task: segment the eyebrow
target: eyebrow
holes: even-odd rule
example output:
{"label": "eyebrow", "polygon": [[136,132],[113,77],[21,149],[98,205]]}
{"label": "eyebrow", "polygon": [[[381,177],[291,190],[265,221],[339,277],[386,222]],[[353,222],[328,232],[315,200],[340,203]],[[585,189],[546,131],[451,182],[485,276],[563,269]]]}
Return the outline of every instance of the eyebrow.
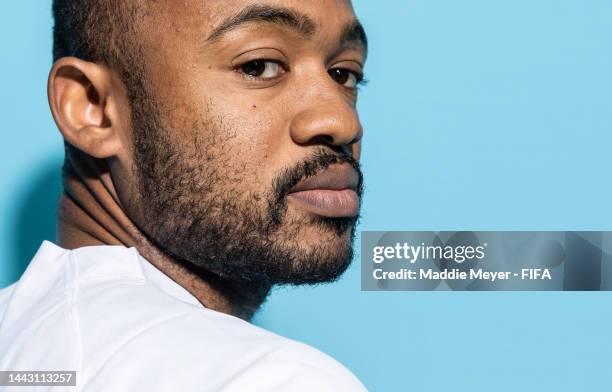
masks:
{"label": "eyebrow", "polygon": [[[264,5],[253,5],[245,8],[234,15],[229,17],[219,24],[211,33],[208,37],[206,41],[215,41],[221,38],[225,34],[247,23],[254,22],[260,22],[274,24],[289,28],[297,32],[305,37],[309,37],[313,36],[316,30],[316,24],[310,17],[295,10],[289,8],[268,6]],[[353,45],[362,46],[367,54],[368,40],[362,24],[357,20],[352,21],[343,30],[340,37],[340,43],[342,47]]]}
{"label": "eyebrow", "polygon": [[288,8],[281,8],[262,5],[254,5],[245,8],[236,14],[226,19],[217,27],[213,31],[206,40],[209,41],[215,41],[228,32],[237,28],[244,24],[251,22],[260,22],[269,23],[291,28],[304,36],[309,37],[313,35],[316,29],[314,21],[307,16]]}
{"label": "eyebrow", "polygon": [[355,45],[362,46],[366,54],[368,49],[368,41],[367,36],[362,24],[358,20],[354,20],[353,22],[349,24],[344,28],[340,38],[341,45],[346,46]]}

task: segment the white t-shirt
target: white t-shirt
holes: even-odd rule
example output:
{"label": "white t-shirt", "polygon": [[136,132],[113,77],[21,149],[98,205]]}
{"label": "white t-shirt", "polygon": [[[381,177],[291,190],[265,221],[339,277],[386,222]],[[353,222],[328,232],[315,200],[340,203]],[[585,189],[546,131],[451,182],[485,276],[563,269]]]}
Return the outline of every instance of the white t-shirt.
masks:
{"label": "white t-shirt", "polygon": [[0,291],[0,370],[77,371],[77,387],[53,387],[52,391],[222,391],[250,392],[263,391],[297,391],[320,392],[365,391],[363,385],[345,368],[330,357],[311,347],[264,330],[238,318],[205,308],[193,296],[139,255],[136,249],[119,246],[94,246],[67,250],[45,241],[18,282]]}

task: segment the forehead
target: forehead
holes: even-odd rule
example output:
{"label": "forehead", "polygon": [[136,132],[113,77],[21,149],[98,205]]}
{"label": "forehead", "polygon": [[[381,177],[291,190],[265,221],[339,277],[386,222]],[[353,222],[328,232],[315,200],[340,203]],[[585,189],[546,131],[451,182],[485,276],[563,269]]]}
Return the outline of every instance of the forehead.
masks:
{"label": "forehead", "polygon": [[178,33],[183,36],[193,32],[200,37],[205,33],[206,36],[225,21],[249,7],[258,6],[265,6],[289,9],[306,16],[313,21],[318,33],[323,34],[336,28],[340,28],[356,19],[350,0],[202,0],[169,0],[149,2],[151,12],[146,14],[155,16],[149,21],[154,23],[154,26],[167,33]]}

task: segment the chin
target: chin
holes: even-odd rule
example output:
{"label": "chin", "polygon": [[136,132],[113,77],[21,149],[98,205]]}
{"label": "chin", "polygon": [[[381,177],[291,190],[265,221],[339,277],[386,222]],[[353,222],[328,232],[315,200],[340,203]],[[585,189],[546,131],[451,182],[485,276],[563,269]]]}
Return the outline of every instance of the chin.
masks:
{"label": "chin", "polygon": [[294,253],[293,267],[295,268],[293,277],[284,283],[301,284],[311,284],[332,282],[338,279],[350,265],[353,257],[353,244],[355,229],[354,218],[339,220],[321,219],[317,217],[301,224],[297,230],[291,230],[291,234],[286,239],[285,244],[292,243],[290,247]]}

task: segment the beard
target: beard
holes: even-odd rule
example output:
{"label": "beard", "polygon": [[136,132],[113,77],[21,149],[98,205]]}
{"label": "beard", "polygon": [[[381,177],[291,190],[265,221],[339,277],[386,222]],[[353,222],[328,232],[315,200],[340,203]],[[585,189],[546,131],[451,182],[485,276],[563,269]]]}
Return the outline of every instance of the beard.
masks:
{"label": "beard", "polygon": [[[163,123],[159,107],[144,88],[131,89],[135,166],[133,170],[138,179],[137,214],[136,224],[149,240],[178,262],[201,275],[213,275],[229,282],[260,287],[269,287],[276,284],[312,284],[334,281],[348,268],[353,256],[353,244],[358,217],[329,218],[311,214],[289,214],[287,199],[290,189],[302,180],[333,164],[348,163],[359,173],[358,195],[361,199],[363,181],[359,163],[342,149],[325,146],[313,148],[311,156],[278,171],[266,189],[249,188],[247,184],[256,184],[257,163],[236,159],[242,156],[234,151],[229,142],[234,131],[224,128],[222,119],[197,119],[189,129],[171,129]],[[304,229],[317,232],[316,240],[304,235]]]}

